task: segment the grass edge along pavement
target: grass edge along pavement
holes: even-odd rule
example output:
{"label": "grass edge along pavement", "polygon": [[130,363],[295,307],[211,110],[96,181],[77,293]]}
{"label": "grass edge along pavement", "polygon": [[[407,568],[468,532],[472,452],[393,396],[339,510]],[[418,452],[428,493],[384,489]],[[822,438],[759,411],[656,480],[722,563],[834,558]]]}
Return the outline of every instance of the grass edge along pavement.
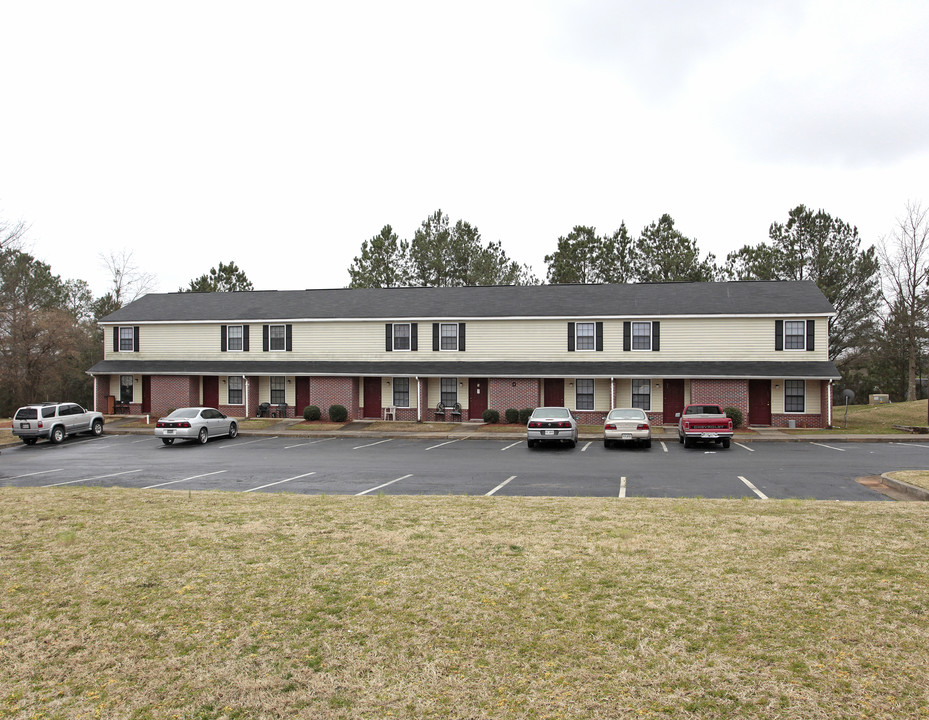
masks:
{"label": "grass edge along pavement", "polygon": [[929,716],[929,504],[677,499],[515,498],[254,495],[73,488],[0,488],[0,718],[76,718],[515,718],[896,718]]}

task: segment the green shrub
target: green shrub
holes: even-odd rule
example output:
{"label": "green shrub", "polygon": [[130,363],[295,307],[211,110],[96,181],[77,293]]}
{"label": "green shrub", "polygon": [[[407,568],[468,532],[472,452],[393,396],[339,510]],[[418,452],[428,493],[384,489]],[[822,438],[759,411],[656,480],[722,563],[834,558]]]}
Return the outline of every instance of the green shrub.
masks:
{"label": "green shrub", "polygon": [[485,409],[482,414],[483,422],[491,424],[499,423],[500,418],[499,411],[492,409]]}
{"label": "green shrub", "polygon": [[306,406],[303,412],[303,416],[306,421],[316,421],[320,420],[321,416],[321,411],[319,407],[314,405]]}
{"label": "green shrub", "polygon": [[342,405],[330,405],[329,412],[329,419],[333,422],[346,422],[348,415],[348,410]]}
{"label": "green shrub", "polygon": [[520,409],[518,416],[519,423],[524,425],[528,423],[528,420],[533,411],[534,410],[531,408]]}
{"label": "green shrub", "polygon": [[742,426],[743,420],[743,415],[741,411],[737,408],[731,407],[727,407],[724,411],[727,417],[729,417],[732,421],[734,429]]}
{"label": "green shrub", "polygon": [[507,424],[514,424],[518,422],[519,418],[519,410],[512,408],[510,408],[505,411],[505,418]]}

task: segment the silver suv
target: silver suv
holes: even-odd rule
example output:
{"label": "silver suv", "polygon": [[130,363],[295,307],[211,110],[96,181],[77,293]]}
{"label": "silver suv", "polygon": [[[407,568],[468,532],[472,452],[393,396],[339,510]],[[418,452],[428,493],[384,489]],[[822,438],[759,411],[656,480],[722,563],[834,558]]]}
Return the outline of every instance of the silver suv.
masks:
{"label": "silver suv", "polygon": [[62,442],[66,436],[82,432],[89,432],[96,436],[102,435],[104,420],[102,413],[86,410],[75,403],[41,403],[20,407],[15,414],[12,425],[12,434],[20,437],[25,444],[34,445],[39,438],[46,438],[56,444]]}

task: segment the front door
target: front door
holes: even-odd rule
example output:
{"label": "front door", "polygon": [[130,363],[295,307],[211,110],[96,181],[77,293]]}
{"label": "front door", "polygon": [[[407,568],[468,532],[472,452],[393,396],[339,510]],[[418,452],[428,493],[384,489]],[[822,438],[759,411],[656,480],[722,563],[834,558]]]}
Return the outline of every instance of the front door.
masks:
{"label": "front door", "polygon": [[141,412],[147,414],[151,412],[151,376],[147,375],[142,375],[142,393]]}
{"label": "front door", "polygon": [[310,377],[295,377],[295,392],[296,414],[297,418],[303,415],[304,410],[310,403]]}
{"label": "front door", "polygon": [[559,378],[547,378],[544,382],[544,405],[550,407],[560,407],[564,406],[564,380]]}
{"label": "front door", "polygon": [[203,405],[207,407],[218,408],[219,404],[219,385],[217,376],[203,376]]}
{"label": "front door", "polygon": [[678,420],[678,413],[682,413],[684,408],[684,379],[665,379],[663,386],[663,424],[677,424]]}
{"label": "front door", "polygon": [[381,377],[365,377],[363,389],[364,399],[363,416],[366,418],[381,418],[382,407],[381,402]]}
{"label": "front door", "polygon": [[488,408],[487,393],[487,378],[470,378],[469,383],[469,419],[475,419],[482,418],[483,412]]}
{"label": "front door", "polygon": [[753,379],[749,381],[749,416],[748,421],[750,425],[771,425],[771,381],[765,379],[759,380]]}

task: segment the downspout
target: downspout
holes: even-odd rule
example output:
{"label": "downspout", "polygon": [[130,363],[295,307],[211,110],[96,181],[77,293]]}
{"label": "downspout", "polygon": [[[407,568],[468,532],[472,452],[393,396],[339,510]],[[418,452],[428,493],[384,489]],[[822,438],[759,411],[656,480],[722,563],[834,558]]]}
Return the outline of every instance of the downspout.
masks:
{"label": "downspout", "polygon": [[417,375],[416,379],[417,389],[417,422],[422,422],[422,399],[421,390],[420,379]]}
{"label": "downspout", "polygon": [[249,416],[249,385],[248,378],[244,375],[242,375],[245,388],[245,418],[247,419]]}
{"label": "downspout", "polygon": [[98,390],[97,383],[97,376],[95,375],[93,377],[94,397],[93,404],[93,408],[94,412],[98,412],[97,405],[97,394]]}
{"label": "downspout", "polygon": [[832,414],[832,404],[833,406],[832,393],[833,382],[830,378],[827,389],[827,427],[832,427],[832,423],[833,419]]}
{"label": "downspout", "polygon": [[615,377],[611,377],[611,396],[610,409],[616,407],[615,398]]}

